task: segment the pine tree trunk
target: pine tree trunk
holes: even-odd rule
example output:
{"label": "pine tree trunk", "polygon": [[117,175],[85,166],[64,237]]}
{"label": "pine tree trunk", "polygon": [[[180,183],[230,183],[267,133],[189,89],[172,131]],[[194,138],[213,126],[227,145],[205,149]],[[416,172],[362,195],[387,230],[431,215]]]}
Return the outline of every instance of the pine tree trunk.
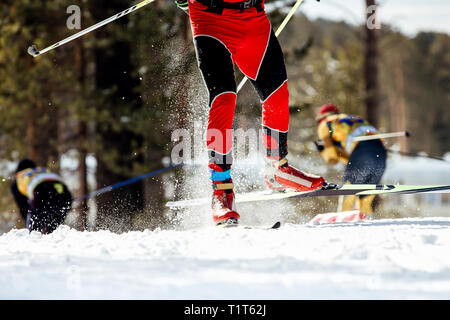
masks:
{"label": "pine tree trunk", "polygon": [[[397,54],[394,59],[395,63],[394,74],[396,93],[395,93],[398,99],[396,104],[390,107],[395,109],[396,117],[394,125],[394,131],[402,131],[406,130],[406,106],[404,94],[405,94],[405,90],[403,70],[402,63],[402,57]],[[408,140],[404,137],[400,137],[395,140],[400,146],[400,152],[408,152]]]}
{"label": "pine tree trunk", "polygon": [[[110,29],[106,28],[96,32],[97,42],[105,44],[94,49],[94,56],[96,69],[95,74],[95,83],[97,90],[102,93],[103,104],[98,106],[99,111],[106,108],[110,118],[97,124],[96,134],[100,139],[101,146],[96,154],[97,162],[97,169],[96,176],[98,189],[107,186],[132,178],[131,173],[127,174],[122,172],[132,172],[134,161],[143,161],[129,156],[133,154],[133,142],[141,145],[142,139],[131,132],[122,128],[118,132],[114,127],[122,120],[123,108],[128,108],[139,100],[138,95],[133,91],[138,82],[132,76],[131,52],[130,43],[124,40],[118,39],[118,35],[110,31],[120,27],[128,22],[128,18],[125,16],[115,22]],[[133,215],[140,210],[143,210],[144,202],[142,181],[131,184],[101,195],[97,197],[97,212],[96,227],[100,229],[106,229],[116,232],[130,231],[133,227]],[[119,12],[125,9],[128,5],[122,1],[114,0],[100,0],[92,9],[94,21],[101,21],[104,16],[114,12]]]}
{"label": "pine tree trunk", "polygon": [[[365,53],[364,73],[366,96],[365,100],[367,120],[374,126],[378,126],[379,122],[379,97],[378,74],[378,64],[377,41],[377,32],[376,28],[370,27],[366,24]],[[376,5],[376,0],[366,0],[366,8]],[[367,9],[367,22],[376,12],[370,12]]]}
{"label": "pine tree trunk", "polygon": [[[87,167],[86,163],[87,151],[87,127],[86,120],[81,116],[78,121],[78,125],[77,142],[79,167],[78,168],[79,196],[87,195],[89,191],[87,179]],[[83,40],[79,39],[76,43],[75,60],[77,71],[77,79],[80,89],[79,95],[85,96],[86,64],[83,44]],[[82,230],[86,229],[88,209],[87,200],[86,198],[80,202],[78,209],[78,228]]]}

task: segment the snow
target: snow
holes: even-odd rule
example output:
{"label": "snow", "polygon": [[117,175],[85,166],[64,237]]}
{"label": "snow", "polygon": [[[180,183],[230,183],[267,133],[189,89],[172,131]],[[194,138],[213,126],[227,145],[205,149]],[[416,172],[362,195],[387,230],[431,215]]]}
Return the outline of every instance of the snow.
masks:
{"label": "snow", "polygon": [[185,230],[159,230],[116,234],[108,231],[82,232],[62,226],[49,236],[23,230],[13,230],[0,236],[0,299],[223,299],[227,300],[256,299],[450,299],[450,218],[440,217],[387,219],[313,226],[306,224],[301,225],[285,224],[279,230],[198,228]]}
{"label": "snow", "polygon": [[450,153],[447,153],[443,160],[439,160],[422,157],[403,157],[399,155],[390,153],[387,162],[386,170],[383,177],[384,183],[427,185],[446,185],[450,184]]}
{"label": "snow", "polygon": [[[116,234],[108,231],[82,232],[63,226],[49,235],[15,229],[0,235],[0,299],[200,299],[250,300],[282,299],[450,299],[450,214],[448,198],[441,195],[406,195],[402,196],[384,196],[385,200],[400,210],[403,218],[322,225],[283,224],[280,230],[217,229],[212,226],[210,208],[206,206],[186,212],[174,230],[149,230]],[[448,162],[421,158],[407,158],[390,154],[383,182],[409,184],[450,184],[450,152],[445,157]],[[299,209],[290,202],[273,202],[258,206],[242,207],[242,223],[270,224],[276,221],[289,221],[287,216]],[[263,184],[261,171],[264,162],[251,159],[247,161],[237,161],[234,167],[238,192]],[[184,190],[188,197],[204,196],[210,192],[209,172],[196,166],[195,175],[186,177],[190,188]],[[323,175],[328,167],[303,161],[297,166]],[[420,217],[411,218],[414,212],[407,205],[420,209]],[[75,166],[66,159],[66,172]]]}

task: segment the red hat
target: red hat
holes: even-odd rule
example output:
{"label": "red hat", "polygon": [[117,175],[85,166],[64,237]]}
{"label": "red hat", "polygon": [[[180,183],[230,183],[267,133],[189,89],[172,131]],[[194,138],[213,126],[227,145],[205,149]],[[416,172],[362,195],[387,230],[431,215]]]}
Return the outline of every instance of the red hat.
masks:
{"label": "red hat", "polygon": [[340,113],[339,109],[334,105],[332,104],[326,104],[319,108],[318,114],[316,118],[319,122],[329,115],[336,114]]}

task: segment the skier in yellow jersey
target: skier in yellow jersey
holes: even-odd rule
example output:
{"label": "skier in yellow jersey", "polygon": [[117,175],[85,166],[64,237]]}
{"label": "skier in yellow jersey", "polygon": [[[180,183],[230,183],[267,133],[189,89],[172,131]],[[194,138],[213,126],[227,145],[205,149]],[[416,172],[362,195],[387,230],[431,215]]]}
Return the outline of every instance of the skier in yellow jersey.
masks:
{"label": "skier in yellow jersey", "polygon": [[[316,119],[318,122],[318,136],[321,141],[316,145],[323,159],[329,164],[334,165],[339,162],[346,164],[346,168],[343,179],[343,183],[360,184],[378,184],[383,176],[386,165],[386,150],[382,141],[378,139],[363,141],[353,141],[355,137],[378,134],[377,129],[360,117],[341,113],[335,105],[329,104],[322,106],[319,110]],[[352,195],[344,197],[342,211],[353,210],[355,207],[368,216],[373,216],[374,201],[375,195],[363,196],[356,196]]]}
{"label": "skier in yellow jersey", "polygon": [[50,172],[47,168],[39,167],[31,160],[27,159],[22,159],[19,163],[16,172],[16,176],[11,185],[11,191],[22,216],[26,221],[27,228],[31,231],[38,231],[44,234],[52,233],[57,227],[63,223],[68,212],[70,211],[72,203],[72,195],[62,180],[57,174]]}

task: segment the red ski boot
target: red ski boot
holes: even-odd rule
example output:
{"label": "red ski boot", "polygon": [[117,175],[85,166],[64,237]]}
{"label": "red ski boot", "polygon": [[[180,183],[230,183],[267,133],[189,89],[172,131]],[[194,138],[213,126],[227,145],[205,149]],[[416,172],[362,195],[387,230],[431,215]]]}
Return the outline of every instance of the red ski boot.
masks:
{"label": "red ski boot", "polygon": [[233,184],[230,178],[229,182],[215,182],[213,185],[214,189],[213,191],[212,206],[213,218],[214,222],[218,225],[227,224],[238,224],[238,220],[240,216],[235,210],[235,205],[233,188]]}
{"label": "red ski boot", "polygon": [[324,178],[316,175],[305,173],[289,165],[287,159],[286,158],[279,160],[269,160],[266,166],[265,181],[270,189],[279,190],[283,190],[287,188],[293,189],[300,192],[306,191],[310,191],[321,188],[321,187],[326,185]]}

